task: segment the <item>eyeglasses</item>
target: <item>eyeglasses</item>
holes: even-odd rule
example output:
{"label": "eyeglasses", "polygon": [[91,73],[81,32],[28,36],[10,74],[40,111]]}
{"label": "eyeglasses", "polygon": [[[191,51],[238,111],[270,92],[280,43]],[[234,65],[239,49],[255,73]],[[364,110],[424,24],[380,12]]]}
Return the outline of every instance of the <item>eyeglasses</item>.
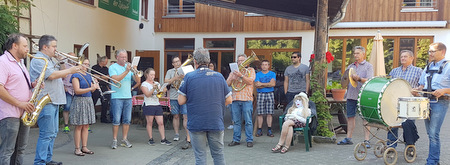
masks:
{"label": "eyeglasses", "polygon": [[435,53],[440,50],[429,50],[428,53],[430,54]]}
{"label": "eyeglasses", "polygon": [[299,58],[296,56],[291,56],[291,58]]}

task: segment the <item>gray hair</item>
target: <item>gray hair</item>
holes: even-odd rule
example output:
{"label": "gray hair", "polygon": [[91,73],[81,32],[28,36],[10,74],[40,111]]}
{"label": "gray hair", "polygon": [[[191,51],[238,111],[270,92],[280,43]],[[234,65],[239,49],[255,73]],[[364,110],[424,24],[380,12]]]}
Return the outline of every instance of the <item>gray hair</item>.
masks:
{"label": "gray hair", "polygon": [[353,50],[354,51],[357,49],[361,50],[363,54],[364,52],[365,54],[365,48],[361,46],[355,46]]}
{"label": "gray hair", "polygon": [[410,57],[414,57],[414,53],[410,50],[402,50],[400,53],[400,55],[404,53],[408,53]]}
{"label": "gray hair", "polygon": [[195,50],[193,54],[194,54],[194,59],[198,65],[208,65],[210,62],[210,55],[208,50],[202,47],[200,47]]}
{"label": "gray hair", "polygon": [[103,62],[108,58],[106,56],[102,56],[97,58],[97,63],[100,64],[98,63]]}
{"label": "gray hair", "polygon": [[14,44],[19,44],[21,36],[22,37],[26,38],[24,36],[24,35],[18,33],[15,33],[8,35],[8,37],[5,43],[4,44],[4,50],[8,50],[12,49],[13,44],[16,43]]}
{"label": "gray hair", "polygon": [[237,57],[237,58],[241,57],[245,57],[243,58],[247,59],[247,55],[243,54],[239,54]]}
{"label": "gray hair", "polygon": [[118,49],[117,51],[116,49],[115,55],[116,59],[117,57],[120,53],[124,52],[128,55],[126,50],[124,49]]}
{"label": "gray hair", "polygon": [[44,45],[49,46],[50,44],[50,42],[55,41],[57,41],[55,37],[51,35],[43,35],[39,40],[39,48],[40,52],[42,50]]}

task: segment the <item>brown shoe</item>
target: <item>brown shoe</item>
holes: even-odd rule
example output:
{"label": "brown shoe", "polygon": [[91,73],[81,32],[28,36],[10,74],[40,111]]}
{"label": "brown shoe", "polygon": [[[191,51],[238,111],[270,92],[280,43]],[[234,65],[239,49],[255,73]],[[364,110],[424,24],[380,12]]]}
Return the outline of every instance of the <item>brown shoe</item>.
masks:
{"label": "brown shoe", "polygon": [[232,142],[227,145],[230,146],[240,145],[240,143],[238,142],[232,141]]}
{"label": "brown shoe", "polygon": [[247,147],[253,147],[253,142],[247,142]]}

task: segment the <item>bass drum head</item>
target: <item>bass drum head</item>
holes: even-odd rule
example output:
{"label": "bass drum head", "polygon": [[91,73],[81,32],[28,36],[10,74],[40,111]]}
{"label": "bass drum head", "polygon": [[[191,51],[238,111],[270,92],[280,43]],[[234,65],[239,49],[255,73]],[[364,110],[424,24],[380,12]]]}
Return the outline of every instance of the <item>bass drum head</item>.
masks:
{"label": "bass drum head", "polygon": [[398,108],[397,110],[398,103],[398,99],[401,97],[412,97],[413,95],[411,94],[412,88],[408,82],[402,79],[392,79],[385,89],[382,95],[380,104],[381,115],[384,122],[389,126],[399,126],[406,120],[398,118]]}

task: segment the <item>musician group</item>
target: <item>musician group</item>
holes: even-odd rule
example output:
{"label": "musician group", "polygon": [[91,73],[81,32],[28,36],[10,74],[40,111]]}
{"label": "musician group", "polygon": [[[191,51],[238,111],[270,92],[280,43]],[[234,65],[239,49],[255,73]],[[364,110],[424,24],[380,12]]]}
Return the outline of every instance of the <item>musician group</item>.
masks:
{"label": "musician group", "polygon": [[[57,39],[49,34],[41,37],[38,44],[39,50],[34,56],[29,55],[29,42],[22,34],[10,34],[4,45],[4,52],[0,59],[0,144],[0,164],[23,164],[24,151],[27,145],[30,126],[36,124],[39,128],[34,164],[63,164],[52,159],[54,143],[59,128],[59,106],[64,105],[65,132],[69,131],[68,124],[74,125],[74,155],[79,156],[91,155],[95,153],[87,147],[89,125],[96,123],[94,105],[100,97],[102,105],[101,121],[106,123],[111,122],[113,126],[111,148],[116,149],[119,145],[130,149],[133,144],[127,139],[131,121],[132,101],[132,81],[138,82],[144,95],[143,111],[147,121],[148,143],[153,146],[155,141],[152,135],[152,122],[156,120],[161,137],[161,144],[171,145],[165,134],[161,105],[159,104],[160,92],[167,92],[170,99],[171,112],[174,116],[173,125],[175,132],[174,141],[180,140],[179,129],[181,115],[186,133],[186,142],[181,149],[193,148],[197,163],[206,163],[206,139],[208,139],[215,164],[226,164],[223,157],[224,137],[223,109],[226,105],[231,104],[232,119],[234,124],[233,137],[228,146],[240,145],[242,123],[244,123],[246,147],[253,147],[253,87],[257,88],[257,137],[262,136],[263,115],[267,120],[267,136],[274,137],[271,128],[272,122],[274,91],[276,76],[269,68],[270,64],[266,59],[261,62],[262,71],[255,74],[255,69],[247,66],[255,57],[247,57],[244,53],[237,57],[238,71],[231,72],[227,78],[214,70],[214,63],[211,62],[208,50],[202,48],[196,49],[192,58],[195,68],[193,72],[186,74],[180,73],[181,67],[187,64],[182,64],[179,57],[171,58],[174,68],[167,71],[163,86],[154,80],[156,71],[150,67],[143,74],[128,62],[126,49],[116,50],[115,56],[118,62],[107,68],[107,57],[99,57],[98,64],[90,69],[89,60],[73,61],[78,58],[73,54],[65,54],[57,51]],[[424,93],[424,97],[438,101],[430,103],[430,117],[424,121],[429,139],[429,152],[427,164],[439,164],[440,148],[439,132],[449,105],[450,93],[450,67],[445,59],[446,47],[441,43],[434,43],[429,46],[429,64],[423,69],[413,66],[414,53],[407,50],[401,51],[400,58],[402,66],[394,69],[389,75],[393,78],[403,78],[414,88],[412,95],[418,96]],[[338,143],[338,145],[352,144],[352,134],[355,127],[355,118],[358,93],[364,83],[373,77],[373,66],[365,60],[365,48],[358,46],[352,51],[356,61],[348,66],[356,71],[350,78],[357,83],[357,87],[349,86],[347,93],[347,108],[348,126],[347,137]],[[309,67],[300,63],[301,53],[292,53],[291,58],[293,64],[287,68],[285,73],[284,92],[295,109],[308,110],[308,102],[297,102],[297,99],[307,95],[309,87]],[[287,133],[293,128],[304,126],[302,113],[294,110],[285,120],[283,127],[285,133],[272,151],[284,153],[288,151],[292,134]],[[414,145],[418,138],[416,127],[413,120],[407,120],[402,124],[405,142],[409,145]],[[392,129],[387,136],[391,142],[396,142],[398,129]],[[365,145],[370,149],[369,129],[365,129]],[[33,57],[28,70],[23,61],[29,56]],[[122,125],[122,138],[118,140],[119,126]],[[110,117],[107,116],[107,110],[110,103]],[[146,79],[141,85],[142,74]],[[202,113],[209,110],[212,113]]]}

